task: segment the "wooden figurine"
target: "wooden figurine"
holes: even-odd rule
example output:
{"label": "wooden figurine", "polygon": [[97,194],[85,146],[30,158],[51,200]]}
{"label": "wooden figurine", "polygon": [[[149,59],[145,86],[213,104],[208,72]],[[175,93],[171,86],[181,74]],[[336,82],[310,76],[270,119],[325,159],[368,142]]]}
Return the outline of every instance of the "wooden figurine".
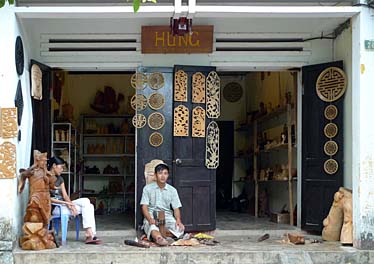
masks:
{"label": "wooden figurine", "polygon": [[322,239],[328,241],[339,241],[341,233],[341,231],[343,223],[343,215],[344,193],[342,192],[340,187],[339,191],[334,194],[334,200],[329,212],[328,216],[323,220],[323,223],[324,227],[322,233]]}
{"label": "wooden figurine", "polygon": [[353,237],[352,216],[352,191],[348,189],[342,187],[338,190],[344,195],[343,202],[343,224],[341,232],[340,240],[342,244],[352,244],[353,242]]}
{"label": "wooden figurine", "polygon": [[53,239],[53,235],[49,233],[47,228],[51,214],[50,188],[54,188],[55,179],[47,170],[46,164],[47,162],[47,153],[41,153],[34,149],[34,163],[29,169],[20,169],[21,175],[20,174],[19,194],[23,191],[25,184],[27,178],[30,186],[29,191],[29,200],[24,218],[24,222],[23,229],[25,235],[20,238],[20,244],[23,249],[28,249],[35,250],[55,248],[56,245]]}

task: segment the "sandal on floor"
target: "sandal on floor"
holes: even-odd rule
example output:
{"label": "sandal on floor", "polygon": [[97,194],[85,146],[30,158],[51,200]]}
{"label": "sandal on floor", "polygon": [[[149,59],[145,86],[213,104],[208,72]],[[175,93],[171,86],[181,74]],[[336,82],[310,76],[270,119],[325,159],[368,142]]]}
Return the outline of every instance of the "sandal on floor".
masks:
{"label": "sandal on floor", "polygon": [[160,246],[165,246],[169,245],[168,241],[164,238],[162,236],[158,236],[160,237],[157,237],[156,242],[155,240],[156,244],[158,244]]}
{"label": "sandal on floor", "polygon": [[94,237],[91,239],[86,238],[85,243],[86,244],[95,244],[97,245],[102,243],[102,241],[96,237]]}

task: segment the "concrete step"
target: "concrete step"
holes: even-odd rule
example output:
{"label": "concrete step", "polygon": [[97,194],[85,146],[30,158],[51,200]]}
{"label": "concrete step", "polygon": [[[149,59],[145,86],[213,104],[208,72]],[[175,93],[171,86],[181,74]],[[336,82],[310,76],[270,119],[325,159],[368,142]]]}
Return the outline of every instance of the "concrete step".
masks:
{"label": "concrete step", "polygon": [[195,247],[154,247],[147,249],[133,247],[124,245],[123,240],[133,238],[133,236],[127,237],[101,237],[104,243],[101,245],[86,245],[81,241],[74,241],[73,237],[69,237],[67,246],[51,250],[35,251],[26,251],[16,248],[13,252],[15,264],[35,263],[40,264],[68,264],[117,264],[121,263],[132,264],[138,263],[145,264],[195,264],[199,263],[204,264],[221,264],[228,263],[233,264],[266,263],[295,263],[299,264],[304,263],[308,264],[315,263],[358,263],[363,264],[370,263],[374,263],[374,251],[363,251],[357,250],[351,247],[343,247],[338,243],[327,242],[315,244],[311,244],[308,236],[306,245],[295,245],[282,243],[281,236],[270,235],[270,239],[259,243],[257,241],[258,236],[217,236],[216,238],[220,243],[215,246],[207,246],[203,245]]}

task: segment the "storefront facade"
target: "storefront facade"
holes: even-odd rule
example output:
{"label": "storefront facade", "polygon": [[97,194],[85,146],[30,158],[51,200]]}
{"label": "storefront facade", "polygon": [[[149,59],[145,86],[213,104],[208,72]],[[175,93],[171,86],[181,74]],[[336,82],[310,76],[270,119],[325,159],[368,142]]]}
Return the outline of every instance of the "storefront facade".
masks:
{"label": "storefront facade", "polygon": [[[355,8],[350,2],[345,6],[330,7],[311,5],[253,6],[235,6],[181,5],[171,3],[142,7],[137,14],[133,14],[132,7],[104,6],[74,7],[70,6],[30,7],[4,7],[0,10],[1,24],[10,26],[0,28],[0,42],[4,60],[0,61],[1,77],[1,108],[14,107],[14,97],[18,81],[21,81],[24,100],[23,119],[20,127],[22,137],[19,143],[16,138],[6,139],[17,146],[16,169],[28,167],[31,148],[31,139],[32,113],[30,97],[30,76],[29,65],[31,58],[54,68],[60,68],[72,71],[134,71],[142,67],[172,67],[177,64],[184,65],[213,66],[219,71],[278,71],[334,61],[343,61],[348,81],[347,90],[344,101],[344,186],[353,189],[353,205],[354,247],[373,250],[374,241],[373,237],[374,201],[370,188],[374,186],[373,157],[374,145],[372,128],[369,121],[373,106],[371,100],[374,96],[370,86],[373,81],[374,53],[367,43],[374,40],[373,23],[373,9],[364,6]],[[167,25],[171,16],[179,17],[184,15],[192,16],[194,25],[212,25],[214,29],[213,53],[205,54],[141,54],[141,26],[150,25]],[[7,253],[13,248],[16,238],[20,234],[23,215],[27,199],[27,194],[17,195],[17,175],[12,178],[1,179],[0,222],[0,241],[5,241]],[[87,39],[103,40],[119,37],[127,39],[126,49],[118,52],[99,50],[106,45],[101,43],[96,50],[89,51],[84,44],[74,45],[74,39],[83,37]],[[17,35],[22,37],[24,48],[24,73],[18,76],[14,64],[14,45]],[[260,49],[262,44],[252,44],[260,39],[265,39],[269,46],[268,50]],[[60,46],[50,41],[56,39],[71,40],[69,44]],[[299,40],[297,49],[291,49],[295,44],[284,43],[284,39]],[[302,94],[302,76],[300,72],[298,75],[300,103]],[[301,148],[296,167],[302,171]],[[301,226],[301,212],[298,212],[298,226]],[[334,30],[337,35],[335,39],[329,38]],[[301,201],[301,192],[298,193],[297,201]],[[298,108],[300,114],[303,106],[298,104]],[[297,119],[301,121],[301,115]]]}

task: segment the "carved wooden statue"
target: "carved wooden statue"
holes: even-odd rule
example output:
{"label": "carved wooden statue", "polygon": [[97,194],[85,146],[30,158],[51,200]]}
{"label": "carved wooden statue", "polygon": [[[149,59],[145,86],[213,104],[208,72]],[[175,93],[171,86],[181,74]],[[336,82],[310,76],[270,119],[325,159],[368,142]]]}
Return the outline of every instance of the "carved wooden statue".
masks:
{"label": "carved wooden statue", "polygon": [[332,206],[328,215],[323,222],[324,228],[322,232],[322,236],[323,240],[330,241],[340,241],[344,244],[353,244],[352,215],[352,191],[345,188],[340,187],[338,192],[335,193],[334,197],[334,201]]}
{"label": "carved wooden statue", "polygon": [[338,190],[344,194],[343,209],[343,224],[341,232],[340,240],[342,244],[352,244],[353,242],[353,234],[352,213],[352,191],[341,187],[341,188]]}
{"label": "carved wooden statue", "polygon": [[27,178],[29,181],[29,200],[24,218],[23,232],[26,234],[20,238],[20,244],[23,249],[30,249],[35,250],[55,248],[56,246],[53,240],[53,236],[48,232],[47,228],[51,213],[51,206],[49,189],[54,188],[55,178],[48,172],[46,167],[47,157],[47,153],[41,153],[34,149],[34,164],[29,168],[25,170],[21,169],[19,189],[19,194],[23,191],[25,184]]}

